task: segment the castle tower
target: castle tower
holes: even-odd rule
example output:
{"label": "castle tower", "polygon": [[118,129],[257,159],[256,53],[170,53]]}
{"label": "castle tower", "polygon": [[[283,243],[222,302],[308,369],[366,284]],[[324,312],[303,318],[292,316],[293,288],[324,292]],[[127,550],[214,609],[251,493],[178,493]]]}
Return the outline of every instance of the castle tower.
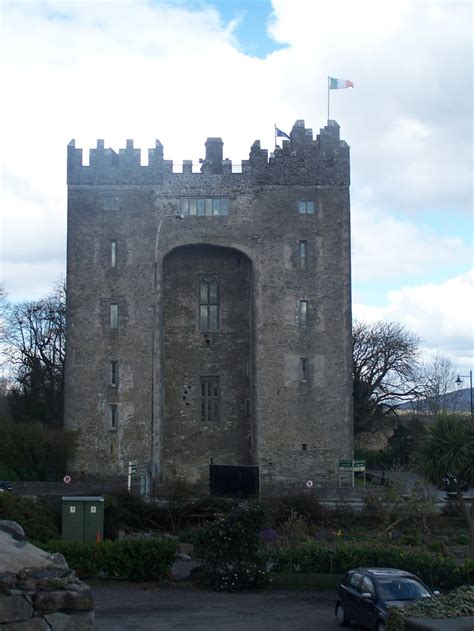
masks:
{"label": "castle tower", "polygon": [[270,158],[257,140],[237,173],[223,156],[223,140],[209,137],[199,173],[187,159],[177,174],[170,160],[164,160],[161,142],[149,151],[149,166],[140,166],[140,153],[129,139],[117,155],[100,140],[90,154],[90,166],[82,165],[82,151],[71,141],[68,147],[68,199],[67,338],[65,412],[66,428],[79,431],[79,449],[71,466],[78,476],[104,484],[123,483],[129,461],[136,461],[143,491],[182,480],[202,491],[231,493],[301,491],[309,479],[317,486],[335,483],[339,458],[352,458],[353,433],[352,429],[349,146],[339,138],[339,126],[333,120],[313,139],[312,131],[297,120],[287,141]]}

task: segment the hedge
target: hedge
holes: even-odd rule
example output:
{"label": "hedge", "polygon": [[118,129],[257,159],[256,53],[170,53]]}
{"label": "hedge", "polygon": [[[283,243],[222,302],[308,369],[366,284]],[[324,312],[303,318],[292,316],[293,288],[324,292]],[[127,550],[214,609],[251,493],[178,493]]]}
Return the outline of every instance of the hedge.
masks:
{"label": "hedge", "polygon": [[439,555],[413,551],[393,546],[351,545],[338,544],[333,551],[317,542],[308,542],[294,549],[274,549],[269,557],[273,565],[272,571],[282,572],[295,571],[310,573],[330,573],[343,574],[356,567],[393,567],[414,573],[429,585],[435,588],[450,589],[466,584],[470,585],[474,584],[474,564],[472,560],[465,562],[463,566],[457,566],[454,562]]}
{"label": "hedge", "polygon": [[42,548],[52,553],[59,552],[63,554],[69,566],[81,576],[105,576],[111,578],[119,577],[135,581],[146,581],[157,580],[169,576],[171,566],[174,561],[176,550],[176,541],[160,538],[151,539],[136,539],[113,541],[106,540],[98,544],[85,544],[76,542],[56,541],[50,541]]}

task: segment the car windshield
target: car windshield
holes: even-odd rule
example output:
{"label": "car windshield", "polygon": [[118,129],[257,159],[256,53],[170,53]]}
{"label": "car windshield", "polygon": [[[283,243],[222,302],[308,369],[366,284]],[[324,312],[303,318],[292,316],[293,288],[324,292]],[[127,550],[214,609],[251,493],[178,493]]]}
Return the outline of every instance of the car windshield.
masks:
{"label": "car windshield", "polygon": [[429,591],[419,582],[415,579],[406,577],[394,578],[379,578],[377,582],[381,599],[386,601],[397,600],[409,600],[430,597],[431,595]]}

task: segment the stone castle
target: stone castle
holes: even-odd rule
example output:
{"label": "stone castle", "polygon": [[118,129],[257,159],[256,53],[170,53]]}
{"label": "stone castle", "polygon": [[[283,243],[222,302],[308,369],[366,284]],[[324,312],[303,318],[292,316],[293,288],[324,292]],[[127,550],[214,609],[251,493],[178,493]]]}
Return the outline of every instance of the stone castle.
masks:
{"label": "stone castle", "polygon": [[353,444],[351,360],[350,185],[349,146],[340,140],[338,123],[331,121],[316,136],[297,120],[288,139],[269,156],[257,140],[238,170],[224,157],[221,138],[208,138],[199,173],[188,159],[176,173],[172,161],[164,159],[160,141],[149,152],[148,166],[141,166],[140,152],[130,140],[116,153],[99,140],[86,167],[82,162],[82,152],[72,140],[68,147],[67,338],[65,423],[68,429],[79,431],[79,448],[71,469],[79,474],[111,479],[125,479],[129,462],[135,462],[142,493],[183,480],[202,491],[238,493],[293,491],[335,483],[339,458],[352,458]]}

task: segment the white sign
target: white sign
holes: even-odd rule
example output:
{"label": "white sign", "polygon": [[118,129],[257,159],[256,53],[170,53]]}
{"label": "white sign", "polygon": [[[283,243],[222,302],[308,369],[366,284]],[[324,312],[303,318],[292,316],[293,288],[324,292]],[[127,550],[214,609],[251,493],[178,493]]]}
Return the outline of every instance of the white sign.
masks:
{"label": "white sign", "polygon": [[70,513],[75,513],[76,511],[76,507],[74,506],[70,506]]}
{"label": "white sign", "polygon": [[89,512],[93,513],[96,513],[96,508],[95,506],[91,506],[91,511]]}
{"label": "white sign", "polygon": [[63,482],[67,484],[69,484],[72,480],[71,476],[67,475],[66,474],[63,478]]}
{"label": "white sign", "polygon": [[313,487],[313,482],[312,480],[308,480],[306,483],[306,486],[309,488]]}

